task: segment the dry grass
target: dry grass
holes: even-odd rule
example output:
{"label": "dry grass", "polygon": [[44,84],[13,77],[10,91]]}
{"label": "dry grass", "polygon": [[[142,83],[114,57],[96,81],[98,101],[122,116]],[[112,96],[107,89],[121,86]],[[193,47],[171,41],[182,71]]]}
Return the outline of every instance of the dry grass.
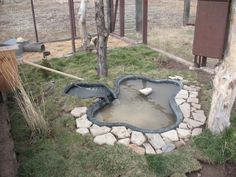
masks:
{"label": "dry grass", "polygon": [[19,107],[23,114],[29,128],[34,132],[44,133],[47,131],[47,127],[46,122],[42,116],[42,115],[39,109],[36,109],[36,105],[31,100],[31,94],[27,94],[27,93],[22,84],[21,78],[19,77],[16,63],[16,59],[14,51],[7,51],[3,52],[0,52],[0,62],[2,67],[0,71],[5,81],[9,88],[13,91],[14,95]]}

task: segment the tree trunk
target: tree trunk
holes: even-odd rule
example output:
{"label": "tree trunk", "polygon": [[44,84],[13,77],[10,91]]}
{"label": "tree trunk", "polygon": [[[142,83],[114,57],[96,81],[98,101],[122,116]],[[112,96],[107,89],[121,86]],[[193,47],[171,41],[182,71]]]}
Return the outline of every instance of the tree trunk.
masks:
{"label": "tree trunk", "polygon": [[183,20],[183,25],[186,26],[189,22],[190,10],[190,6],[191,0],[184,0],[184,5]]}
{"label": "tree trunk", "polygon": [[211,108],[208,120],[208,128],[214,133],[219,133],[226,129],[226,128],[230,126],[230,121],[231,111],[235,100],[236,92],[236,37],[235,33],[236,29],[236,0],[232,0],[231,5],[231,12],[229,22],[230,22],[229,29],[227,46],[225,53],[225,57],[223,62],[217,69],[217,73],[214,80],[214,90],[213,92]]}
{"label": "tree trunk", "polygon": [[94,0],[95,4],[95,18],[97,30],[98,39],[97,48],[97,54],[98,66],[97,73],[98,71],[98,76],[103,77],[107,76],[108,75],[107,56],[107,44],[109,33],[105,26],[104,6],[103,0]]}
{"label": "tree trunk", "polygon": [[79,12],[79,17],[80,29],[80,33],[82,40],[82,45],[85,50],[87,49],[89,43],[88,39],[88,35],[86,23],[87,6],[87,0],[81,0],[81,2]]}
{"label": "tree trunk", "polygon": [[107,23],[106,28],[107,28],[109,33],[113,31],[111,31],[112,29],[112,19],[111,21],[112,13],[112,6],[111,8],[112,4],[111,0],[106,0],[107,8],[106,18],[107,17],[106,25]]}

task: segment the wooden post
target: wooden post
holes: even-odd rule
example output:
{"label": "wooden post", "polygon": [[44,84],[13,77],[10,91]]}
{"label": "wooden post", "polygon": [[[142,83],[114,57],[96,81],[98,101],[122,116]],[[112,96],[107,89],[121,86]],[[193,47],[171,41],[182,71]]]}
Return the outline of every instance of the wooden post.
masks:
{"label": "wooden post", "polygon": [[109,35],[109,33],[107,29],[106,29],[104,13],[104,5],[103,0],[94,0],[95,4],[95,18],[97,30],[98,39],[97,48],[97,53],[98,67],[97,71],[99,76],[102,77],[104,77],[108,75],[107,56],[107,43]]}
{"label": "wooden post", "polygon": [[143,14],[142,1],[144,0],[135,0],[136,14],[136,32],[140,32],[141,34],[142,30],[143,18]]}
{"label": "wooden post", "polygon": [[75,25],[73,17],[74,14],[73,13],[74,11],[72,10],[74,6],[73,6],[72,2],[73,4],[73,0],[68,0],[69,10],[70,18],[71,32],[72,47],[73,54],[74,53],[76,52],[75,43],[75,36],[76,36],[75,32],[75,28],[74,23]]}
{"label": "wooden post", "polygon": [[142,27],[143,25],[142,29],[143,43],[143,44],[147,44],[147,33],[148,27],[147,29],[148,25],[148,0],[143,0],[143,6],[142,4],[143,8],[143,18],[142,22],[143,20]]}
{"label": "wooden post", "polygon": [[33,0],[31,0],[31,7],[32,11],[33,21],[35,33],[36,42],[39,42],[38,34],[36,20],[34,8],[34,4]]}
{"label": "wooden post", "polygon": [[111,0],[106,0],[107,9],[106,16],[107,17],[106,24],[107,24],[106,27],[107,28],[109,33],[112,32],[111,25],[112,27],[111,23],[112,25],[112,4],[113,4]]}
{"label": "wooden post", "polygon": [[118,6],[118,2],[120,1],[116,0],[115,5],[115,10],[113,14],[112,23],[112,32],[116,31],[115,30],[116,21]]}
{"label": "wooden post", "polygon": [[120,14],[120,36],[123,37],[124,37],[125,33],[125,0],[120,0],[120,4],[119,8]]}
{"label": "wooden post", "polygon": [[211,108],[208,120],[208,128],[214,133],[219,133],[226,129],[226,128],[230,126],[230,121],[231,111],[235,100],[236,92],[236,37],[235,33],[236,29],[236,0],[232,0],[231,5],[231,9],[229,22],[229,26],[228,39],[226,47],[224,60],[222,64],[217,68],[217,73],[214,79],[214,88],[213,92]]}
{"label": "wooden post", "polygon": [[183,25],[186,26],[187,26],[189,22],[190,12],[190,8],[191,0],[184,0],[184,5],[183,20]]}

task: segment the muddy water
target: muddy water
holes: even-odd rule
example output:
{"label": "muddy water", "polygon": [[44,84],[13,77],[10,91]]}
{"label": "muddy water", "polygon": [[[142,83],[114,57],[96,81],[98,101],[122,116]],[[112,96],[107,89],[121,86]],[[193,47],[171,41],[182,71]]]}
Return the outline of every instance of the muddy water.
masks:
{"label": "muddy water", "polygon": [[[115,122],[127,123],[137,127],[145,129],[156,130],[167,127],[175,122],[176,119],[169,105],[169,101],[173,94],[175,94],[177,90],[177,86],[170,84],[158,84],[140,80],[130,80],[122,83],[120,87],[120,91],[119,100],[117,100],[112,104],[107,106],[100,111],[96,114],[96,118],[101,121],[108,122],[117,123]],[[148,96],[144,96],[140,94],[138,90],[147,87],[151,87],[154,91]]]}

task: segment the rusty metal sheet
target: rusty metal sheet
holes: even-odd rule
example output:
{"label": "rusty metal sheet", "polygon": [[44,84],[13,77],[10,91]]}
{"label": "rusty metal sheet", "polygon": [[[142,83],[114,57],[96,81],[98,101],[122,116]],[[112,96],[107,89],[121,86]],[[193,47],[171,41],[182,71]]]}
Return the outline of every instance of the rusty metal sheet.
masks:
{"label": "rusty metal sheet", "polygon": [[214,58],[222,59],[224,54],[224,51],[226,35],[227,26],[229,10],[229,1],[227,0],[200,0],[198,1],[197,12],[195,30],[193,46],[193,54],[196,55]]}

